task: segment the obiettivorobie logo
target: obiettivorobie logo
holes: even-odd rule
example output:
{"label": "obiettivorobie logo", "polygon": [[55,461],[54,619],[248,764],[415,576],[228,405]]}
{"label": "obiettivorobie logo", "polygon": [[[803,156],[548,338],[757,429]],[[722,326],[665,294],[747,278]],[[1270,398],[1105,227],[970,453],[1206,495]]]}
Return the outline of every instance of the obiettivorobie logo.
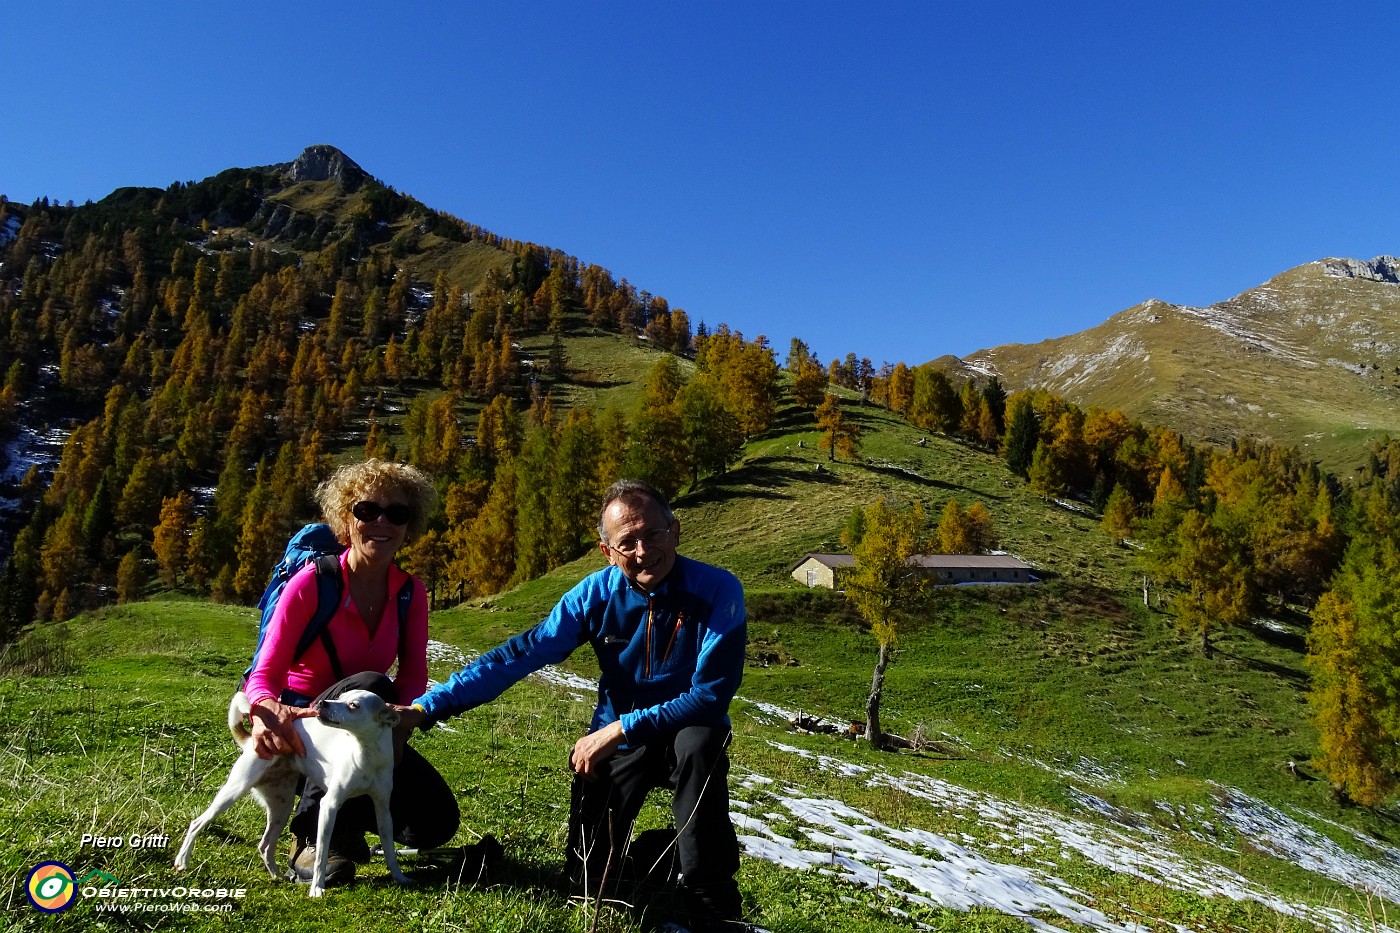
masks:
{"label": "obiettivorobie logo", "polygon": [[41,863],[31,870],[26,882],[26,894],[32,906],[42,913],[57,914],[70,908],[80,899],[95,898],[97,911],[126,913],[175,912],[225,913],[234,910],[234,903],[246,897],[246,888],[154,887],[126,887],[112,874],[97,868],[78,878],[70,867],[61,862],[50,860]]}
{"label": "obiettivorobie logo", "polygon": [[76,902],[80,888],[96,878],[102,886],[119,885],[119,880],[105,871],[93,870],[80,879],[76,879],[71,868],[65,864],[57,861],[46,861],[36,866],[29,875],[26,884],[26,894],[34,908],[44,913],[58,913],[68,909]]}

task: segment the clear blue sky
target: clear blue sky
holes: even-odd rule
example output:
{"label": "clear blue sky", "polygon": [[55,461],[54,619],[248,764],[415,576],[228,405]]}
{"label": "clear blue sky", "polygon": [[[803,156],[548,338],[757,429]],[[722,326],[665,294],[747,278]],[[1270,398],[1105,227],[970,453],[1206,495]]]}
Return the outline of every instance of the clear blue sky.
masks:
{"label": "clear blue sky", "polygon": [[783,357],[790,337],[801,336],[824,360],[849,353],[907,363],[1081,331],[1150,296],[1186,305],[1219,302],[1297,264],[1332,255],[1364,258],[1400,252],[1399,32],[1392,3],[770,2],[273,2],[55,2],[5,4],[0,191],[16,201],[100,199],[116,187],[200,179],[224,169],[290,161],[308,144],[332,143],[393,188],[503,235],[549,245],[603,266],[708,322],[768,336]]}

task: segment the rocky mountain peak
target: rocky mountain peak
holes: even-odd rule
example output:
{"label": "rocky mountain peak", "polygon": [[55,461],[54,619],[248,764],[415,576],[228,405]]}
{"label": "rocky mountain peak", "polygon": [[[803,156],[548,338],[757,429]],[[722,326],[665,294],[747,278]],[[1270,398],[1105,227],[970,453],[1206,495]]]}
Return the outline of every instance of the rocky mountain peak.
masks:
{"label": "rocky mountain peak", "polygon": [[980,351],[949,370],[966,375],[996,373],[1009,389],[1044,388],[1086,407],[1112,408],[1196,438],[1219,440],[1243,436],[1301,448],[1330,468],[1350,467],[1372,439],[1394,434],[1400,424],[1400,259],[1384,255],[1368,260],[1325,258],[1291,269],[1229,299],[1199,308],[1148,300],[1082,332],[1033,344],[1009,344]]}
{"label": "rocky mountain peak", "polygon": [[292,162],[278,166],[291,182],[336,180],[347,191],[353,191],[370,178],[369,174],[336,147],[329,145],[314,145],[307,148]]}
{"label": "rocky mountain peak", "polygon": [[1400,285],[1400,261],[1395,257],[1382,255],[1369,261],[1341,258],[1329,258],[1321,260],[1322,270],[1325,275],[1341,278],[1355,278]]}

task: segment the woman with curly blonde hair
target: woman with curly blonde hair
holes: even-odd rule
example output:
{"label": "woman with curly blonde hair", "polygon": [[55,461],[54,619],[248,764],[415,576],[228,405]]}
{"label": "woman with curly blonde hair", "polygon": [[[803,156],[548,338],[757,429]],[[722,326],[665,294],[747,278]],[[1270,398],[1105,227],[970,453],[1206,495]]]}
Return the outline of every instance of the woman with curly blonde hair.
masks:
{"label": "woman with curly blonde hair", "polygon": [[[252,737],[260,757],[303,752],[291,721],[308,714],[308,707],[352,689],[368,689],[392,703],[407,704],[424,692],[427,680],[428,605],[423,585],[393,562],[400,546],[423,535],[438,500],[430,478],[412,466],[373,459],[337,469],[315,492],[325,520],[345,549],[340,556],[340,602],[321,636],[296,658],[296,647],[319,606],[317,562],[310,562],[287,583],[268,627],[266,640],[244,689],[252,707]],[[397,758],[391,804],[396,842],[406,847],[427,848],[445,844],[457,830],[459,810],[449,786],[429,763],[402,741],[407,733],[395,733]],[[292,822],[294,870],[309,880],[318,842],[329,845],[327,883],[344,884],[354,877],[354,862],[369,859],[364,833],[376,830],[373,808],[368,797],[355,798],[340,809],[331,841],[315,839],[320,793],[304,793]]]}

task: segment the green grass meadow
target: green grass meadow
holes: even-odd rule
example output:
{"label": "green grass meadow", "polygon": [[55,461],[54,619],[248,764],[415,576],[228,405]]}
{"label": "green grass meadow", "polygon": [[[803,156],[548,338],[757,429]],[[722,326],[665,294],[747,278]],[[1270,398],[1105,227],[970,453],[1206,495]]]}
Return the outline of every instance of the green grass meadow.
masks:
{"label": "green grass meadow", "polygon": [[[1109,541],[1092,514],[1031,495],[995,457],[922,432],[890,414],[847,398],[849,414],[865,429],[858,461],[830,461],[806,411],[784,407],[771,431],[751,441],[740,464],[677,498],[684,553],[732,569],[747,586],[751,658],[733,715],[734,805],[757,814],[774,806],[761,781],[843,804],[899,830],[995,842],[976,816],[936,806],[897,785],[839,775],[829,764],[943,782],[1017,806],[1072,816],[1108,835],[1116,824],[1081,805],[1086,791],[1184,858],[1217,864],[1288,902],[1347,910],[1367,930],[1400,910],[1282,859],[1224,826],[1205,831],[1196,819],[1230,787],[1284,810],[1353,856],[1367,854],[1359,836],[1400,847],[1400,827],[1388,813],[1341,808],[1307,766],[1316,738],[1307,717],[1304,618],[1286,618],[1223,632],[1214,659],[1204,659],[1166,613],[1143,605],[1134,553]],[[200,837],[187,878],[171,868],[185,828],[213,797],[237,754],[224,723],[227,703],[255,640],[253,610],[166,595],[37,628],[0,658],[0,897],[8,929],[255,929],[268,933],[302,930],[656,931],[675,906],[668,891],[642,892],[625,908],[571,902],[561,878],[569,786],[566,752],[590,720],[589,692],[529,678],[492,703],[414,741],[456,789],[464,818],[454,846],[470,846],[489,833],[504,846],[505,858],[483,877],[455,873],[450,852],[404,858],[413,887],[396,887],[380,862],[361,867],[357,883],[312,902],[301,886],[268,878],[254,850],[263,815],[251,800],[238,804]],[[852,510],[882,497],[901,505],[921,501],[933,521],[950,499],[988,506],[1004,549],[1034,564],[1046,581],[1035,586],[938,588],[910,612],[885,683],[885,729],[921,741],[916,749],[882,754],[839,736],[798,733],[754,705],[763,702],[844,724],[862,717],[877,646],[840,595],[799,587],[787,573],[807,550],[840,550],[839,532]],[[966,911],[912,902],[895,891],[745,856],[739,878],[750,920],[776,933],[916,930],[1025,931],[1033,924],[986,906]],[[998,863],[1049,872],[1125,929],[1290,932],[1317,928],[1253,901],[1199,894],[1105,868],[1080,854],[991,845]],[[465,651],[482,651],[536,623],[567,588],[603,562],[596,551],[514,590],[432,614],[432,638]],[[642,348],[581,338],[569,350],[581,403],[629,403],[637,374],[655,354]],[[98,911],[102,898],[85,898],[53,917],[32,909],[23,890],[31,869],[51,859],[117,887],[148,890],[127,913]],[[224,913],[176,913],[169,888],[243,889]],[[105,848],[80,843],[83,836],[169,836],[165,846]],[[641,828],[664,826],[670,818],[664,793],[652,795]],[[587,679],[597,670],[586,648],[564,666]],[[1076,929],[1069,919],[1047,911],[1036,918],[1050,927]],[[439,660],[430,675],[442,681],[452,668]],[[1111,776],[1087,784],[1086,769]]]}
{"label": "green grass meadow", "polygon": [[[569,902],[561,877],[568,794],[567,749],[587,723],[592,701],[567,688],[526,680],[497,701],[414,741],[457,789],[464,817],[457,846],[493,834],[507,854],[485,877],[456,878],[446,857],[405,857],[414,887],[398,888],[378,862],[362,867],[358,883],[312,902],[302,886],[268,879],[254,851],[262,813],[250,800],[238,804],[201,837],[187,878],[170,865],[188,821],[209,803],[236,755],[222,716],[254,634],[254,612],[182,598],[114,608],[32,634],[0,688],[0,806],[0,890],[10,928],[209,929],[223,924],[274,931],[324,928],[330,922],[368,929],[655,931],[671,905],[666,891],[623,910]],[[951,590],[930,598],[925,624],[904,637],[886,683],[887,728],[907,736],[919,730],[937,739],[922,752],[880,753],[835,736],[798,734],[750,710],[753,699],[836,719],[860,715],[875,646],[838,596],[776,586],[751,596],[751,642],[783,663],[750,666],[735,709],[734,767],[845,801],[886,823],[948,834],[976,828],[903,792],[844,779],[774,746],[779,743],[864,766],[927,775],[1035,807],[1071,811],[1066,782],[1042,764],[1092,759],[1121,778],[1105,795],[1113,804],[1155,814],[1177,850],[1213,857],[1156,804],[1185,808],[1209,799],[1218,784],[1348,822],[1395,843],[1394,827],[1369,814],[1335,811],[1321,783],[1292,780],[1282,763],[1305,755],[1312,740],[1294,682],[1299,675],[1297,646],[1240,629],[1221,640],[1221,659],[1205,662],[1146,609],[1100,602],[1081,585],[1058,580],[1042,587]],[[907,930],[1026,930],[1025,921],[988,910],[911,909],[883,892],[745,857],[740,880],[751,919],[774,931]],[[99,913],[89,897],[55,918],[33,911],[22,892],[28,871],[46,859],[64,862],[79,876],[100,869],[132,888],[245,888],[230,913]],[[1196,896],[1134,880],[1081,860],[1059,863],[1055,873],[1103,904],[1129,904],[1146,916],[1200,930],[1301,930],[1313,928],[1252,903]],[[498,599],[434,614],[433,638],[467,649],[484,649],[533,622],[562,589],[593,565],[591,557]],[[1368,909],[1350,889],[1243,846],[1229,867],[1293,901]],[[121,837],[169,834],[167,847],[104,849],[79,845],[83,834]],[[665,795],[653,794],[641,827],[666,825]],[[593,672],[585,650],[567,668],[584,677]],[[431,674],[441,680],[451,670],[437,662]]]}

